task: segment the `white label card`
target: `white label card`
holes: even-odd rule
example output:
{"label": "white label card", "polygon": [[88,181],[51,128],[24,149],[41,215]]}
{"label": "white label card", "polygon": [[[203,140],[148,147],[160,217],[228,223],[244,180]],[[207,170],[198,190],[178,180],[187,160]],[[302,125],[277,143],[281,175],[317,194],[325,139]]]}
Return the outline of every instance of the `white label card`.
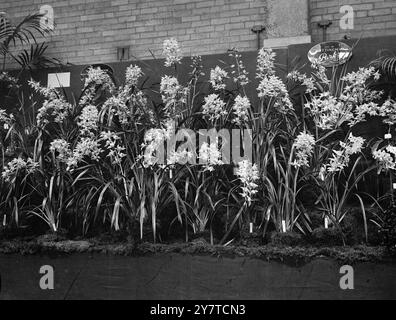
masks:
{"label": "white label card", "polygon": [[63,73],[50,73],[48,74],[48,78],[47,87],[50,88],[58,88],[63,87],[65,88],[70,87],[70,72],[65,72]]}

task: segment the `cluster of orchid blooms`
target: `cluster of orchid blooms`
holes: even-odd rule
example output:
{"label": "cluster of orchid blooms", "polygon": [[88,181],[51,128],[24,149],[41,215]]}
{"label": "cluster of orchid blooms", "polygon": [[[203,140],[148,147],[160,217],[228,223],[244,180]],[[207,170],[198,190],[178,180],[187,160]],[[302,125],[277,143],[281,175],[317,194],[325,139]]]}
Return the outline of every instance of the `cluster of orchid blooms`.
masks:
{"label": "cluster of orchid blooms", "polygon": [[[126,156],[126,149],[118,133],[107,130],[101,131],[100,123],[116,115],[120,120],[121,124],[126,126],[133,121],[136,112],[151,112],[147,107],[147,99],[142,91],[136,87],[143,74],[141,68],[132,64],[126,71],[126,84],[117,90],[113,82],[105,71],[98,68],[89,68],[85,81],[85,92],[77,104],[81,111],[77,119],[78,141],[73,144],[64,137],[59,137],[50,143],[50,150],[58,163],[63,163],[68,170],[73,170],[87,157],[93,160],[99,160],[104,153],[114,165],[120,165]],[[317,69],[316,78],[302,74],[297,71],[290,73],[287,78],[300,83],[305,86],[308,99],[305,107],[320,132],[336,130],[346,123],[351,128],[357,124],[366,120],[368,116],[381,116],[385,124],[393,125],[396,120],[396,103],[390,99],[381,104],[374,102],[379,100],[382,93],[366,89],[366,83],[371,78],[378,79],[380,75],[374,68],[362,68],[345,76],[342,80],[345,85],[340,95],[336,96],[327,91],[319,92],[315,83],[330,84],[323,67],[313,66]],[[209,83],[213,91],[205,97],[199,114],[213,127],[220,125],[227,118],[235,125],[242,128],[251,120],[252,104],[246,94],[240,93],[230,101],[224,101],[228,78],[242,88],[249,83],[247,72],[237,51],[233,50],[229,55],[235,59],[235,64],[230,66],[231,73],[217,66],[210,71]],[[176,76],[166,75],[161,78],[160,91],[165,110],[165,116],[160,127],[148,130],[144,138],[141,153],[138,157],[145,168],[156,167],[156,153],[161,145],[175,132],[174,121],[179,115],[180,107],[186,104],[192,87],[181,85]],[[286,85],[275,73],[275,61],[276,55],[272,50],[263,48],[259,52],[257,62],[258,98],[271,100],[275,109],[280,113],[288,113],[294,110]],[[74,109],[56,89],[41,87],[39,83],[29,81],[30,86],[45,98],[43,103],[37,114],[37,127],[42,128],[51,123],[63,124]],[[328,174],[342,171],[348,166],[351,156],[363,150],[365,139],[349,133],[345,141],[340,141],[338,147],[322,166],[318,174],[324,181]],[[259,188],[260,172],[256,164],[244,159],[239,163],[235,172],[241,184],[241,195],[249,206]],[[306,130],[295,137],[292,149],[294,153],[292,165],[297,168],[309,167],[319,137]],[[221,158],[221,148],[217,140],[201,145],[198,152],[204,171],[212,171],[224,163]],[[378,163],[379,170],[396,170],[396,147],[389,144],[381,149],[373,150],[372,155]],[[33,171],[40,166],[31,159],[16,158],[10,161],[4,168],[2,176],[5,181],[9,181],[21,170]],[[175,39],[164,40],[163,47],[166,67],[174,67],[182,62],[182,52],[178,43]],[[191,151],[182,150],[170,152],[167,160],[168,166],[187,162],[193,155]],[[94,104],[95,92],[99,86],[112,94],[99,108]],[[9,130],[13,121],[12,116],[0,110],[0,130]]]}
{"label": "cluster of orchid blooms", "polygon": [[[389,98],[382,104],[377,103],[382,96],[382,92],[368,89],[366,85],[369,79],[379,80],[380,74],[372,67],[367,68],[360,68],[358,71],[349,73],[340,80],[346,84],[339,96],[334,96],[327,91],[311,96],[305,107],[313,118],[316,128],[325,133],[330,131],[339,129],[342,125],[346,124],[351,129],[356,125],[367,120],[368,116],[382,117],[384,123],[390,127],[395,124],[396,102]],[[333,151],[333,155],[328,162],[322,165],[319,176],[323,181],[327,173],[339,172],[348,166],[351,156],[362,152],[366,141],[363,137],[356,137],[350,132],[346,140],[339,142],[339,149]],[[295,139],[296,159],[295,166],[309,166],[309,158],[313,153],[314,147],[316,143],[314,136],[307,132],[303,132]],[[396,148],[389,144],[381,149],[373,148],[372,153],[373,158],[378,162],[379,171],[391,169],[396,167],[394,150]],[[307,87],[306,93],[311,94],[316,89],[311,86],[315,83],[312,77],[309,78],[296,72],[289,74],[288,78],[300,82]],[[392,134],[387,134],[384,138],[390,142]],[[328,83],[323,74],[321,79]]]}

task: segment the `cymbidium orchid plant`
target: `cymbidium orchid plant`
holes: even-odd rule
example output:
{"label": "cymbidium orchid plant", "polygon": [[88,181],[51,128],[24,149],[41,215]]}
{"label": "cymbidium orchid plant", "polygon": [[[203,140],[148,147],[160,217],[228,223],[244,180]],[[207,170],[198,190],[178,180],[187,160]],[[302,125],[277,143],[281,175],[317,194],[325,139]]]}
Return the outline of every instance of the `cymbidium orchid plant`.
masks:
{"label": "cymbidium orchid plant", "polygon": [[[378,72],[369,66],[347,74],[347,65],[337,71],[314,65],[310,76],[295,70],[284,81],[276,67],[276,53],[270,49],[259,49],[256,68],[257,96],[249,96],[247,88],[253,84],[243,62],[243,55],[233,48],[229,53],[230,64],[215,65],[205,76],[201,57],[193,56],[189,66],[176,39],[168,39],[163,42],[164,65],[167,74],[157,76],[158,90],[141,89],[144,72],[139,65],[131,65],[126,69],[124,84],[117,88],[108,72],[99,68],[89,68],[85,76],[83,93],[76,102],[70,103],[60,90],[44,87],[32,80],[29,85],[42,99],[31,125],[34,145],[10,158],[7,154],[12,136],[15,151],[26,144],[17,125],[17,118],[0,109],[0,132],[3,170],[1,176],[2,198],[0,206],[7,214],[5,221],[18,220],[22,212],[29,212],[41,218],[54,233],[63,227],[79,227],[84,234],[98,226],[131,231],[139,239],[148,239],[148,230],[153,241],[161,240],[159,229],[164,221],[169,221],[170,232],[177,220],[184,229],[186,242],[194,235],[209,233],[211,242],[229,243],[237,225],[241,230],[249,224],[265,233],[269,223],[279,233],[294,232],[309,233],[312,229],[301,191],[308,187],[317,196],[316,206],[330,222],[339,228],[349,211],[348,201],[356,195],[363,206],[362,199],[357,192],[357,187],[367,173],[377,167],[378,172],[393,172],[396,167],[396,147],[389,137],[372,144],[372,137],[357,135],[358,125],[374,116],[382,118],[385,125],[393,126],[396,119],[396,103],[391,99],[381,100],[381,92],[370,89],[369,82],[379,78]],[[215,131],[238,129],[243,142],[234,142],[235,137],[218,136],[196,143],[200,130]],[[304,94],[302,115],[288,91],[290,81],[302,87]],[[241,149],[245,155],[236,160],[225,152],[227,144]],[[373,151],[366,165],[361,161],[371,145]],[[180,68],[189,68],[187,81],[183,82],[186,77],[179,74]],[[174,138],[185,133],[181,141]],[[251,146],[252,156],[247,155]],[[215,231],[215,224],[222,225]]]}
{"label": "cymbidium orchid plant", "polygon": [[[331,222],[338,227],[350,209],[347,204],[354,194],[359,200],[363,215],[365,211],[362,199],[357,193],[357,186],[367,173],[374,169],[374,165],[368,165],[364,168],[362,159],[364,151],[368,145],[370,137],[356,137],[353,133],[359,124],[367,121],[371,117],[382,117],[384,122],[390,121],[394,109],[390,99],[381,104],[382,93],[371,89],[370,83],[379,79],[380,73],[372,67],[363,68],[347,74],[345,65],[341,70],[333,69],[329,78],[325,68],[318,66],[313,66],[315,72],[309,77],[294,71],[287,77],[300,83],[306,88],[305,92],[307,101],[305,105],[306,112],[312,119],[314,126],[311,130],[314,134],[317,145],[313,154],[312,165],[312,174],[319,191],[317,204],[324,215],[326,228]],[[374,158],[378,160],[379,167],[388,167],[390,158],[388,153],[383,149],[373,151]]]}

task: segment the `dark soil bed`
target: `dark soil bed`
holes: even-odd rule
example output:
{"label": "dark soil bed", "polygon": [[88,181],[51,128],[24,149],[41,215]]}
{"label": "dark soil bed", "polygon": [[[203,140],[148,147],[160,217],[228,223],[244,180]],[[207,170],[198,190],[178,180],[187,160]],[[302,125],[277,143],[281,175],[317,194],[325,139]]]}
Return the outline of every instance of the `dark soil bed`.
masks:
{"label": "dark soil bed", "polygon": [[193,255],[223,257],[249,257],[269,261],[275,261],[284,263],[293,266],[300,266],[308,263],[317,258],[330,258],[341,263],[376,262],[383,263],[392,262],[396,262],[396,256],[392,254],[384,247],[354,246],[355,247],[343,246],[329,247],[270,245],[252,247],[246,246],[215,246],[210,245],[204,241],[198,240],[191,243],[180,243],[160,244],[127,242],[101,241],[101,239],[94,238],[85,240],[49,239],[41,237],[39,238],[28,238],[5,240],[0,240],[0,254],[12,254],[33,255],[37,254],[58,255],[77,253],[95,253],[126,256],[148,256],[160,254],[175,253],[185,255]]}

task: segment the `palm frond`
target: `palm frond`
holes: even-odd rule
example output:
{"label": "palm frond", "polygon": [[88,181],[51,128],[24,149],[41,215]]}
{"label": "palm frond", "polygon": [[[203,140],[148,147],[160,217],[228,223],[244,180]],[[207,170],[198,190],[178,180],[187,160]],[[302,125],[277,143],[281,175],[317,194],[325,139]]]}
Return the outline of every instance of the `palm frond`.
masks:
{"label": "palm frond", "polygon": [[10,22],[7,20],[3,18],[0,21],[0,41],[6,38],[10,35],[12,30],[12,26]]}
{"label": "palm frond", "polygon": [[382,51],[378,53],[378,58],[374,60],[371,62],[371,66],[375,67],[377,69],[385,76],[392,80],[396,80],[396,56],[387,51]]}
{"label": "palm frond", "polygon": [[388,57],[383,60],[381,67],[382,72],[386,74],[389,77],[393,79],[396,79],[396,57]]}
{"label": "palm frond", "polygon": [[35,32],[42,36],[44,36],[50,32],[50,30],[42,26],[41,19],[46,15],[39,13],[28,14],[22,21],[20,21],[17,25],[13,26],[10,23],[6,24],[7,27],[4,30],[2,35],[5,40],[3,40],[3,44],[5,48],[8,48],[11,43],[15,45],[19,41],[21,44],[28,43],[32,40],[36,43],[36,37]]}
{"label": "palm frond", "polygon": [[15,58],[10,51],[10,46],[15,46],[18,44],[22,45],[32,43],[37,43],[37,36],[45,37],[51,30],[41,23],[41,21],[45,15],[41,13],[34,13],[28,15],[24,18],[17,25],[12,25],[7,19],[3,18],[0,24],[0,53],[3,57],[3,62],[2,69],[4,70],[6,66],[7,56],[9,54],[15,61]]}
{"label": "palm frond", "polygon": [[45,53],[48,47],[48,45],[44,42],[40,44],[35,44],[31,45],[30,49],[25,49],[21,52],[15,57],[13,56],[14,60],[20,65],[22,70],[27,70],[25,69],[31,70],[39,68],[46,68],[57,65],[62,64],[59,60],[47,57]]}

